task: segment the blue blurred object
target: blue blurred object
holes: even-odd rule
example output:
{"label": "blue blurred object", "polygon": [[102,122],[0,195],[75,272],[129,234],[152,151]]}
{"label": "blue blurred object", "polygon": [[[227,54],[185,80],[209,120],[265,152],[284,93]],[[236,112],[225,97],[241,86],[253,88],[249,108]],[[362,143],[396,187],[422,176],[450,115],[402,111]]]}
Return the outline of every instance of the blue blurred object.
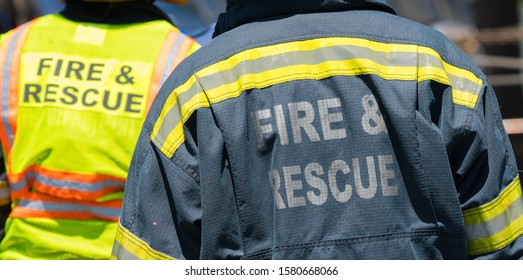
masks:
{"label": "blue blurred object", "polygon": [[[190,36],[203,45],[207,43],[212,37],[216,20],[220,12],[225,12],[226,0],[193,0],[185,5],[175,5],[156,0],[154,4],[168,15],[179,29],[184,33]],[[64,4],[57,0],[37,0],[39,1],[32,1],[37,5],[38,15],[43,15],[58,12],[63,9]]]}
{"label": "blue blurred object", "polygon": [[57,12],[63,9],[64,5],[63,3],[62,3],[58,0],[38,0],[40,1],[35,1],[33,2],[38,3],[38,9],[41,15],[49,14]]}
{"label": "blue blurred object", "polygon": [[164,11],[173,21],[176,26],[183,32],[192,37],[202,45],[206,44],[210,40],[211,40],[217,18],[220,13],[225,11],[226,0],[193,0],[185,5],[174,5],[157,1],[154,4]]}

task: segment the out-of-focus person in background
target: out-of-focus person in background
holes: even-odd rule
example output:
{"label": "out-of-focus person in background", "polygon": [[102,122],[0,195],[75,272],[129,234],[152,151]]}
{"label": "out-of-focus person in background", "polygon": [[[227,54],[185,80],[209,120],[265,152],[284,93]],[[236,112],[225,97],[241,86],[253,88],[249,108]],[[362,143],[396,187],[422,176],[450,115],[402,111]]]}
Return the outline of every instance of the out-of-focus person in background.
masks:
{"label": "out-of-focus person in background", "polygon": [[[66,0],[64,8],[61,12],[43,16],[24,24],[0,37],[0,137],[6,169],[0,187],[1,229],[7,216],[5,231],[0,244],[0,259],[109,259],[121,206],[123,191],[131,157],[146,114],[162,83],[178,64],[201,46],[173,25],[169,17],[149,0],[120,1],[102,0]],[[172,1],[183,5],[186,0]]]}
{"label": "out-of-focus person in background", "polygon": [[[175,26],[187,35],[193,38],[200,44],[205,44],[211,40],[217,18],[219,14],[225,11],[226,0],[193,0],[184,4],[174,5],[161,1],[153,2],[158,7],[170,17]],[[63,3],[59,0],[0,0],[0,21],[1,33],[5,32],[38,16],[57,12],[63,9]]]}
{"label": "out-of-focus person in background", "polygon": [[113,253],[115,258],[199,259],[523,259],[523,195],[515,157],[503,125],[495,93],[486,76],[459,48],[440,32],[396,15],[394,9],[383,0],[227,0],[227,12],[219,16],[213,40],[182,62],[161,89],[144,124],[132,161]]}
{"label": "out-of-focus person in background", "polygon": [[193,0],[184,5],[169,5],[165,3],[158,2],[157,5],[171,17],[175,25],[185,33],[193,38],[203,45],[208,43],[211,39],[214,31],[214,27],[219,14],[225,11],[226,0]]}

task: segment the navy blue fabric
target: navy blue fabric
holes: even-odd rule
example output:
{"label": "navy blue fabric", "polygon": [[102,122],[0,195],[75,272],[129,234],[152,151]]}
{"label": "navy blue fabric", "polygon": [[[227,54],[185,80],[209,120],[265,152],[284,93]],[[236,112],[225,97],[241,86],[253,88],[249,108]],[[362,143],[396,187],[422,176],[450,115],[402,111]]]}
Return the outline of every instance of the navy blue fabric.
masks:
{"label": "navy blue fabric", "polygon": [[[366,9],[341,9],[337,12],[303,13],[281,17],[275,4],[276,18],[263,18],[228,29],[183,62],[163,86],[151,109],[134,156],[126,190],[121,224],[156,250],[180,259],[455,259],[480,258],[522,258],[522,237],[500,251],[478,256],[469,256],[462,211],[490,202],[518,176],[514,156],[503,128],[495,95],[484,74],[451,42],[437,31],[401,18],[379,5],[368,4]],[[244,90],[239,96],[197,110],[184,124],[185,141],[169,159],[150,141],[152,131],[167,98],[196,72],[245,50],[281,43],[332,37],[362,38],[379,42],[425,46],[438,52],[447,63],[469,71],[484,81],[476,106],[472,108],[453,103],[451,86],[433,81],[415,81],[385,80],[376,75],[335,76],[320,80],[294,80],[259,89]],[[343,115],[343,124],[335,123],[333,129],[346,129],[347,137],[329,141],[313,141],[306,135],[295,145],[289,128],[290,143],[281,144],[282,135],[274,130],[265,136],[266,149],[260,149],[253,123],[253,113],[281,106],[288,118],[288,104],[315,104],[338,98],[342,106],[332,110]],[[386,132],[371,136],[362,128],[362,117],[367,112],[361,106],[367,95],[373,97],[386,124]],[[340,167],[344,161],[350,170],[345,176],[328,174],[329,167]],[[173,218],[153,231],[147,229],[156,216]],[[368,194],[365,189],[373,179],[378,182],[377,192]],[[313,199],[324,184],[329,190],[326,198]],[[332,186],[337,186],[339,192],[352,191],[349,198],[334,195]],[[312,123],[317,129],[322,126],[316,117]],[[281,201],[273,191],[276,184]],[[361,4],[368,1],[342,1]],[[395,186],[396,194],[386,187]],[[335,1],[319,1],[323,3],[339,3]],[[144,214],[137,209],[149,209]],[[161,200],[158,207],[151,206]],[[357,184],[364,186],[356,191]]]}
{"label": "navy blue fabric", "polygon": [[391,6],[386,5],[386,1],[380,0],[294,0],[251,0],[247,1],[241,0],[227,0],[227,5],[226,12],[220,15],[213,36],[217,36],[222,33],[249,22],[264,20],[274,17],[284,17],[302,13],[328,12],[344,10],[367,9],[383,10],[392,13],[396,12]]}

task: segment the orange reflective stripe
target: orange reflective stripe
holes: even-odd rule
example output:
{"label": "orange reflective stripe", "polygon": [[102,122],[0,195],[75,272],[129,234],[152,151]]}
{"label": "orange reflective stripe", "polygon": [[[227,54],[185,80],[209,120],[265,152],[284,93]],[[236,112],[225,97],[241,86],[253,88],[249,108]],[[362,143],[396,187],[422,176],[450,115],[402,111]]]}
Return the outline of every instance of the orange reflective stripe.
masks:
{"label": "orange reflective stripe", "polygon": [[13,218],[41,218],[64,219],[72,219],[85,220],[100,219],[117,222],[119,217],[122,201],[118,200],[103,202],[87,201],[83,201],[71,199],[62,199],[56,198],[43,194],[31,193],[27,199],[23,199],[17,202],[10,215]]}
{"label": "orange reflective stripe", "polygon": [[20,173],[16,174],[8,173],[9,183],[10,181],[11,194],[13,198],[23,198],[29,191],[31,187],[41,192],[51,194],[63,198],[70,198],[92,200],[97,199],[103,196],[114,192],[123,190],[125,185],[125,178],[118,177],[109,175],[97,174],[92,175],[88,174],[80,174],[72,172],[51,170],[37,165],[33,165]]}
{"label": "orange reflective stripe", "polygon": [[66,171],[61,171],[49,169],[38,165],[30,165],[27,169],[20,173],[16,174],[9,174],[9,181],[12,182],[20,181],[22,178],[27,176],[27,173],[31,172],[31,171],[42,175],[48,177],[59,179],[87,183],[94,183],[102,181],[111,180],[125,182],[125,178],[122,178],[115,176],[103,174],[82,174]]}
{"label": "orange reflective stripe", "polygon": [[[8,60],[7,59],[7,54],[8,48],[11,44],[11,42],[16,33],[14,31],[8,35],[1,46],[0,51],[0,67],[0,89],[2,93],[0,101],[1,104],[0,109],[0,116],[4,116],[4,104],[3,100],[5,91],[4,88],[8,89],[9,85],[5,83],[11,80],[8,78],[10,70],[7,64]],[[11,145],[7,133],[3,120],[0,124],[0,140],[3,146],[5,151],[10,151]]]}
{"label": "orange reflective stripe", "polygon": [[176,66],[177,66],[189,55],[189,51],[191,48],[195,43],[195,41],[189,37],[182,34],[180,35],[184,37],[184,40],[181,45],[178,52],[176,57],[171,67],[170,72],[172,72]]}
{"label": "orange reflective stripe", "polygon": [[153,101],[158,92],[161,85],[164,81],[162,81],[162,76],[164,72],[165,65],[169,64],[168,63],[168,58],[171,52],[176,39],[180,33],[180,31],[171,30],[167,34],[161,49],[156,60],[155,67],[151,82],[148,98],[147,104],[146,113],[148,112]]}
{"label": "orange reflective stripe", "polygon": [[33,25],[37,20],[33,20],[13,30],[8,36],[2,44],[0,51],[0,94],[1,100],[0,111],[0,115],[2,119],[0,138],[4,147],[5,151],[9,151],[13,143],[16,127],[16,117],[18,101],[19,71],[21,52],[23,46],[30,30]]}
{"label": "orange reflective stripe", "polygon": [[9,110],[8,119],[11,126],[13,135],[16,135],[17,119],[18,100],[19,92],[20,61],[21,59],[21,51],[31,27],[35,21],[32,21],[30,24],[21,30],[21,33],[16,43],[14,52],[13,57],[10,79],[10,89]]}
{"label": "orange reflective stripe", "polygon": [[123,191],[124,187],[123,186],[106,187],[101,190],[88,192],[69,189],[64,189],[63,187],[51,186],[40,183],[34,181],[33,188],[41,192],[57,196],[62,198],[85,199],[94,200],[102,197],[111,193],[119,191]]}

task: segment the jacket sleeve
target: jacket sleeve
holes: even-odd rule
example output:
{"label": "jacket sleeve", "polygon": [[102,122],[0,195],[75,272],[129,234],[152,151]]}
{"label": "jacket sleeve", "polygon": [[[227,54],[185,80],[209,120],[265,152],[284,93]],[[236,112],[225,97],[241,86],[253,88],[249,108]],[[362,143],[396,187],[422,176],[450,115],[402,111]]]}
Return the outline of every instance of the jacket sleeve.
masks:
{"label": "jacket sleeve", "polygon": [[497,259],[516,259],[523,258],[523,200],[520,180],[512,147],[504,128],[495,94],[491,86],[485,83],[475,108],[460,108],[455,110],[467,110],[467,117],[462,120],[465,124],[465,129],[456,131],[455,139],[449,138],[447,146],[462,209],[469,254],[470,258]]}
{"label": "jacket sleeve", "polygon": [[[199,187],[198,182],[191,170],[195,170],[187,164],[185,166],[178,158],[183,152],[169,158],[162,154],[150,140],[151,130],[145,125],[135,150],[127,179],[122,210],[112,254],[113,259],[187,259],[198,258],[200,242],[200,227],[201,213]],[[186,151],[184,144],[178,149]],[[183,162],[190,162],[186,158]]]}

